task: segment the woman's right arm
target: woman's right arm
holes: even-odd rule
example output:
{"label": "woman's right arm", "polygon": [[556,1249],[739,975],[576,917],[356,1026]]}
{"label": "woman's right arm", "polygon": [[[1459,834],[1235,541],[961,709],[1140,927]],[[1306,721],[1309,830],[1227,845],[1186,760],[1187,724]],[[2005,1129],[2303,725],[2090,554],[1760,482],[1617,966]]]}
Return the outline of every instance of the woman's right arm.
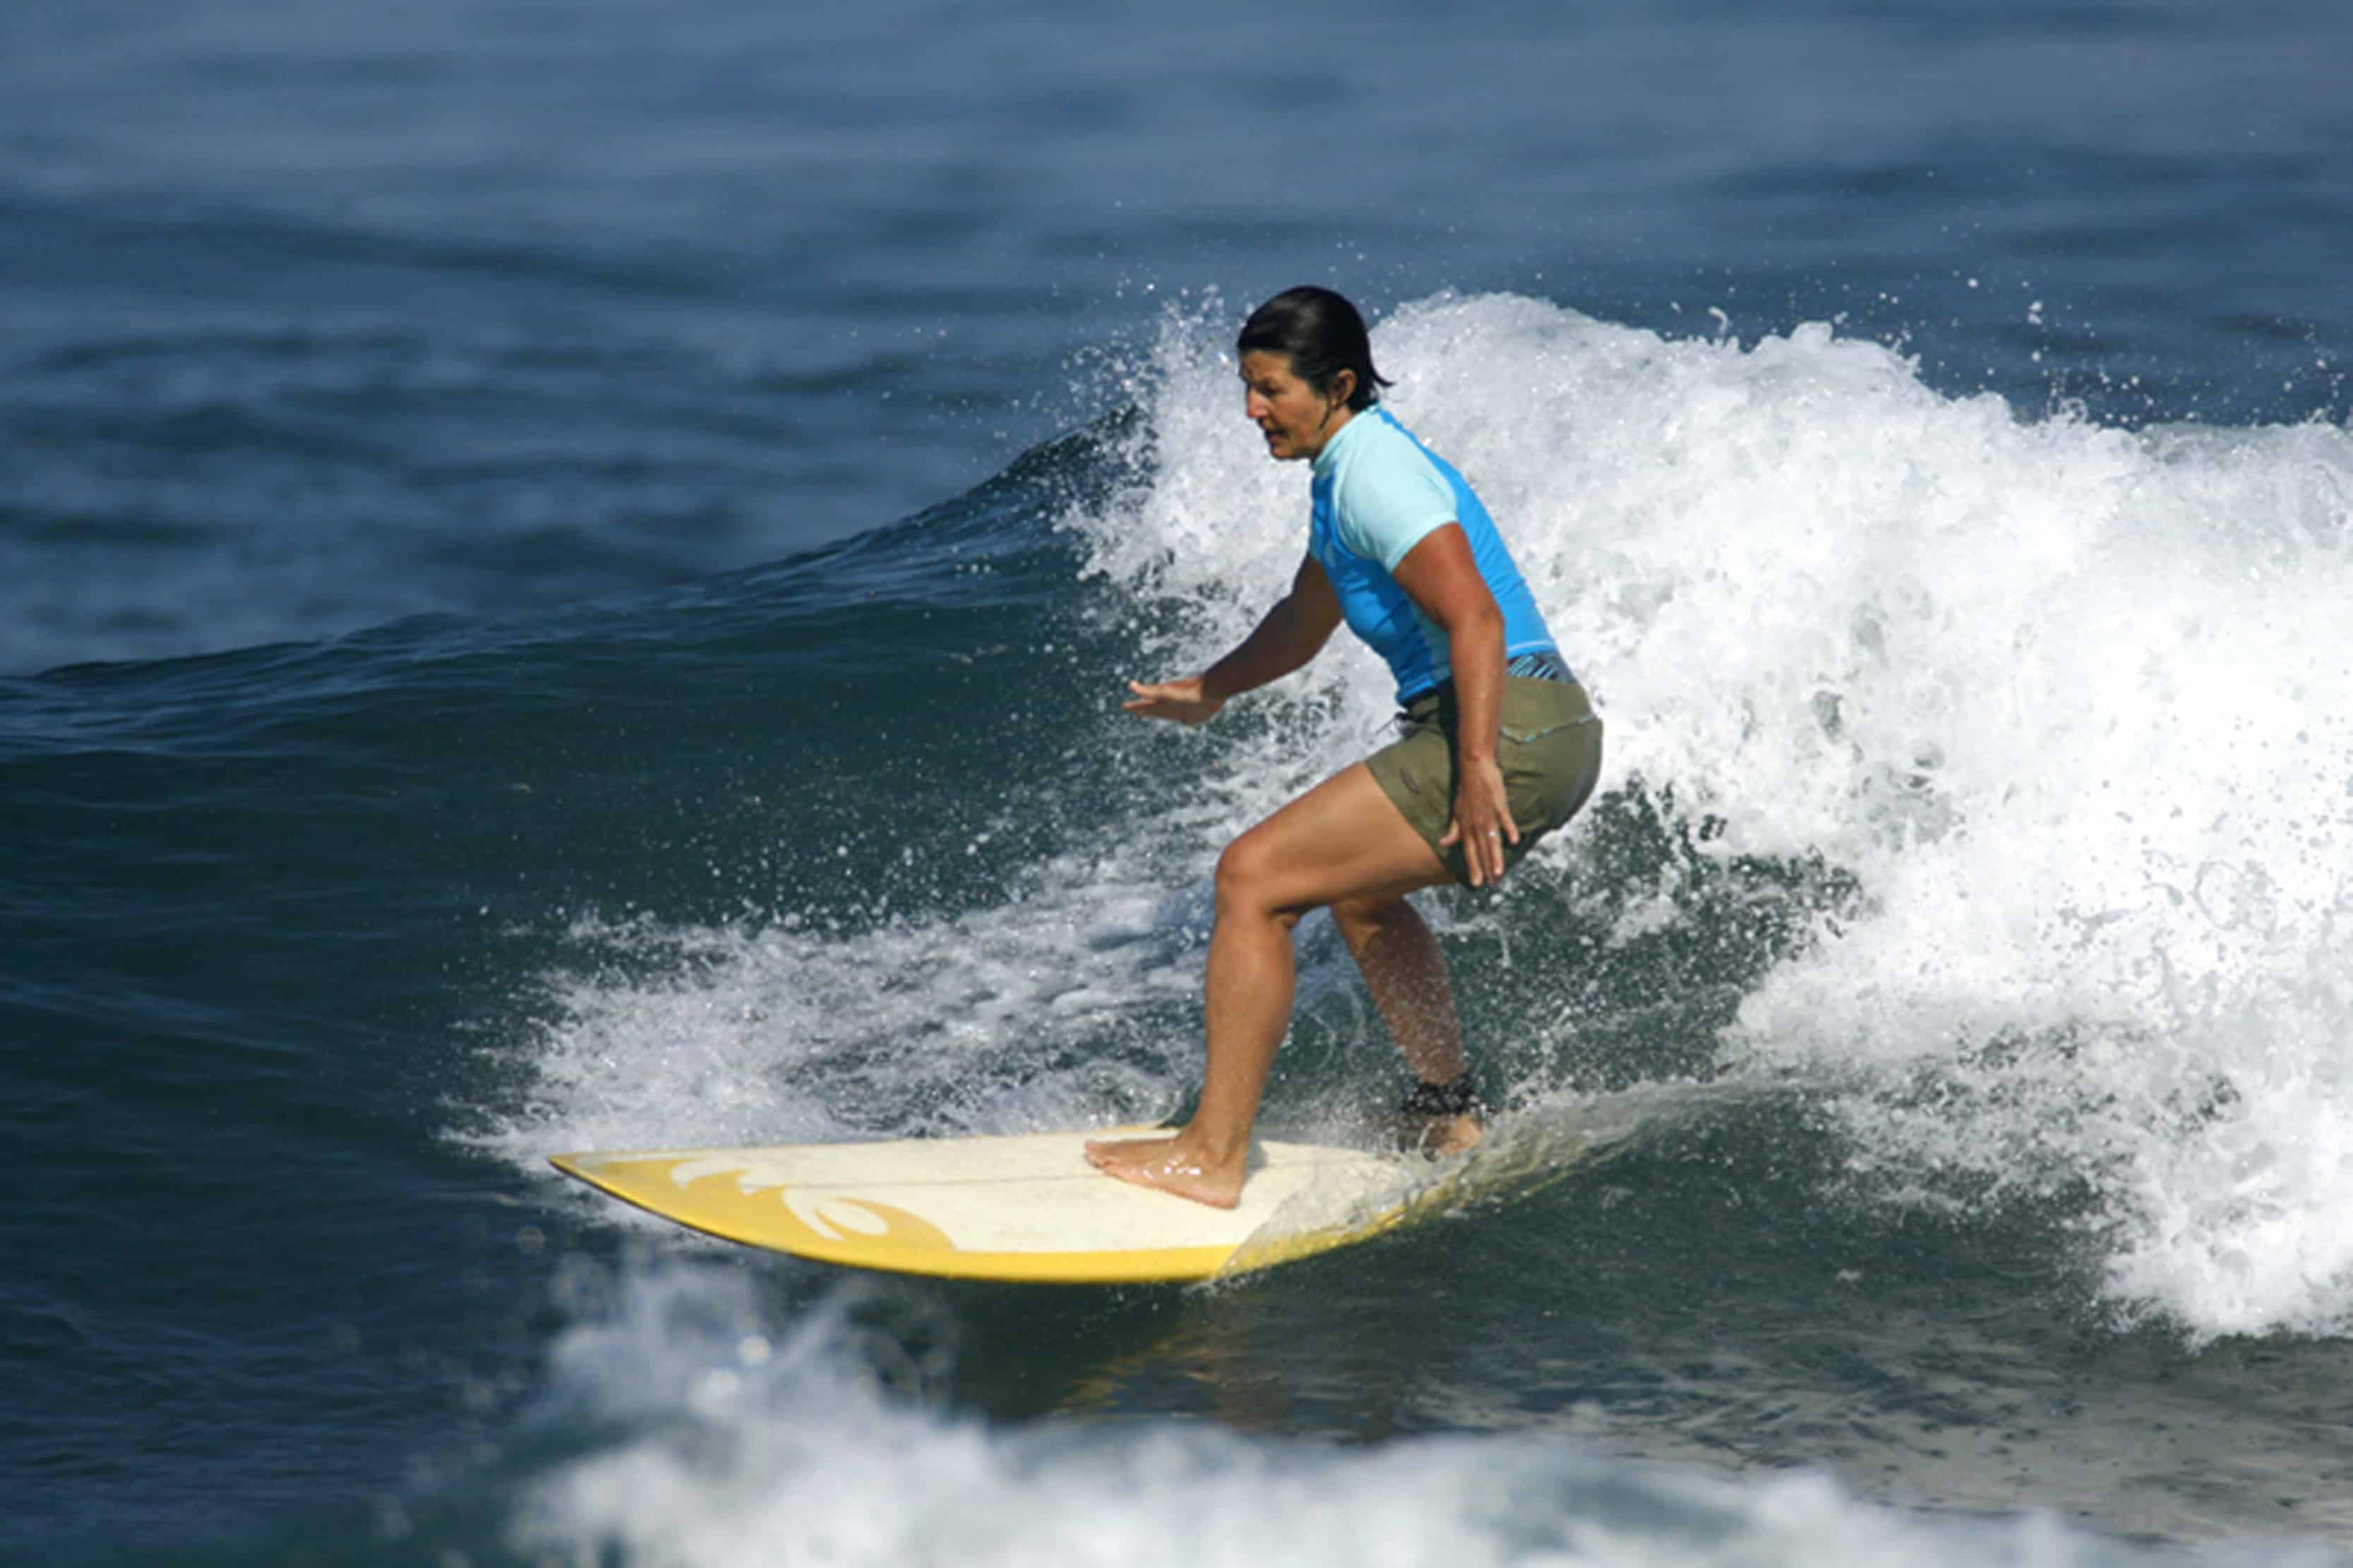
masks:
{"label": "woman's right arm", "polygon": [[1244,641],[1201,674],[1162,683],[1129,682],[1134,697],[1123,705],[1128,712],[1189,724],[1207,721],[1231,698],[1276,680],[1304,666],[1321,650],[1341,621],[1340,606],[1323,568],[1311,554],[1303,558],[1290,592],[1270,610]]}

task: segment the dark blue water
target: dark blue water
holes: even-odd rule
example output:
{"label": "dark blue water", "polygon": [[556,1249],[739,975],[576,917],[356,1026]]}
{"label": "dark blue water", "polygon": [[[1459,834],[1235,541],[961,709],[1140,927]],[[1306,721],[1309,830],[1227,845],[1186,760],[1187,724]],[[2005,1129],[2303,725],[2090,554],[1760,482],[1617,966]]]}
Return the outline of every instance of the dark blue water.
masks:
{"label": "dark blue water", "polygon": [[[0,1215],[0,1557],[27,1562],[2334,1562],[2353,1554],[2353,1086],[2340,1046],[2353,1017],[2353,694],[2338,621],[2353,584],[2350,17],[2333,4],[1416,8],[427,4],[369,14],[299,0],[190,9],[30,4],[0,25],[0,1110],[20,1182]],[[1612,725],[1604,796],[1495,903],[1434,899],[1483,1082],[1537,1148],[1608,1147],[1544,1190],[1213,1291],[1026,1292],[874,1281],[695,1241],[561,1185],[543,1156],[571,1149],[1015,1131],[1166,1114],[1196,1079],[1208,871],[1234,830],[1367,749],[1387,706],[1378,668],[1343,648],[1201,732],[1148,731],[1116,710],[1124,679],[1192,668],[1245,630],[1297,560],[1303,484],[1243,427],[1223,349],[1258,298],[1313,279],[1366,304],[1397,411],[1478,483]],[[1394,1058],[1332,933],[1314,921],[1271,1115],[1342,1121],[1394,1092]]]}

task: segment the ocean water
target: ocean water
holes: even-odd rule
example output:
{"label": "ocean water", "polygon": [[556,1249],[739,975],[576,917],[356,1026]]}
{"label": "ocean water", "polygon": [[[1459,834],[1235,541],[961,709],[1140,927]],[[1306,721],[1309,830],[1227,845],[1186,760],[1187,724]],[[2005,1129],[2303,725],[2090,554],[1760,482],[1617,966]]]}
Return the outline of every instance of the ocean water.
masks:
{"label": "ocean water", "polygon": [[[0,1214],[0,1561],[35,1563],[2116,1564],[2353,1563],[2353,595],[2352,18],[2338,0],[1341,7],[437,0],[375,11],[297,0],[156,7],[29,0],[0,18],[0,1118],[19,1176]],[[1018,1289],[877,1279],[703,1242],[563,1183],[543,1157],[566,1149],[1025,1131],[1167,1115],[1196,1081],[1209,869],[1232,833],[1380,739],[1389,694],[1375,660],[1346,646],[1198,732],[1140,726],[1117,710],[1124,679],[1193,668],[1249,627],[1298,558],[1305,485],[1243,426],[1227,345],[1257,299],[1312,279],[1366,304],[1395,410],[1477,483],[1611,725],[1604,794],[1495,898],[1433,896],[1483,1086],[1565,1177],[1342,1252],[1207,1289]],[[1314,919],[1269,1117],[1328,1126],[1392,1097],[1399,1069],[1334,933]]]}

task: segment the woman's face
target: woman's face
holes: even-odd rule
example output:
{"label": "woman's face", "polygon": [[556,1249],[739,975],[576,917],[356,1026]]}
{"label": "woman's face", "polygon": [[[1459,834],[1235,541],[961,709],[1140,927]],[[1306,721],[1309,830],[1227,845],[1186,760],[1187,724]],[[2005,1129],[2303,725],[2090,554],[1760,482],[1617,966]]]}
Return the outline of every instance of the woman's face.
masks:
{"label": "woman's face", "polygon": [[1263,431],[1271,457],[1278,460],[1313,459],[1351,416],[1345,401],[1354,390],[1354,373],[1344,369],[1335,376],[1333,385],[1321,395],[1294,374],[1290,354],[1261,350],[1242,354],[1239,370],[1246,388],[1246,416]]}

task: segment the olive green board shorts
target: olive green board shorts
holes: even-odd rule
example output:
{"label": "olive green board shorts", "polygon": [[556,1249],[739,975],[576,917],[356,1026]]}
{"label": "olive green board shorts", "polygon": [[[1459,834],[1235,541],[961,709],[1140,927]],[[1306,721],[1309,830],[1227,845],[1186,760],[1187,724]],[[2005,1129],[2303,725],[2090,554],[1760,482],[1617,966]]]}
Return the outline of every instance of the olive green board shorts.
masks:
{"label": "olive green board shorts", "polygon": [[[1567,823],[1585,805],[1598,784],[1601,763],[1603,727],[1580,683],[1510,677],[1504,682],[1497,756],[1519,842],[1504,841],[1506,868],[1517,863],[1545,835]],[[1366,760],[1372,775],[1461,884],[1469,885],[1468,864],[1460,846],[1440,846],[1451,826],[1457,775],[1457,706],[1451,684],[1415,699],[1400,717],[1401,738]]]}

